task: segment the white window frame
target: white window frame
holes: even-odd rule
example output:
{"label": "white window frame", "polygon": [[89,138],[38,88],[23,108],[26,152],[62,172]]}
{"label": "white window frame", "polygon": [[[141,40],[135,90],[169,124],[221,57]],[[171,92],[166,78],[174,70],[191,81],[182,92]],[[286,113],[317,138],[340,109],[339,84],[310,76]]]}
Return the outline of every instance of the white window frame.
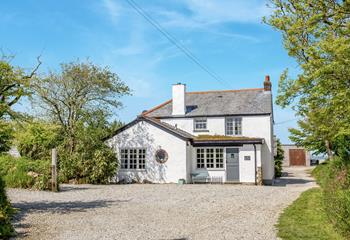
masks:
{"label": "white window frame", "polygon": [[[147,151],[146,148],[121,148],[119,152],[120,152],[120,169],[123,170],[145,170],[146,168],[146,155]],[[131,164],[131,151],[132,153],[133,151],[132,155],[136,154],[135,160],[134,158],[135,164]],[[125,156],[126,154],[126,158],[121,157],[124,156]],[[131,167],[131,166],[136,166],[132,168]],[[134,153],[135,150],[137,152],[135,153]],[[126,163],[125,165],[125,161],[126,159]],[[126,165],[127,167],[124,166]]]}
{"label": "white window frame", "polygon": [[[196,165],[196,169],[201,170],[199,169],[218,170],[224,170],[225,168],[225,157],[224,153],[225,153],[224,147],[198,147],[200,148],[195,148]],[[201,151],[201,162],[199,163],[198,160],[198,150]],[[213,156],[212,161],[208,162],[208,156],[212,154]],[[218,161],[219,158],[218,155],[221,155],[221,161]],[[200,164],[205,167],[199,167],[199,164]],[[213,166],[214,167],[208,167],[209,164]],[[221,166],[222,167],[218,167],[216,166]]]}
{"label": "white window frame", "polygon": [[[242,117],[226,117],[225,122],[225,134],[228,136],[242,136]],[[230,130],[228,125],[231,120],[232,122],[232,129],[231,129]],[[230,132],[228,131],[232,131],[232,133]],[[238,124],[239,122],[239,126]],[[231,128],[231,126],[229,127]]]}
{"label": "white window frame", "polygon": [[[194,127],[194,131],[207,131],[207,118],[194,118],[193,122],[194,126],[192,127]],[[198,123],[199,126],[203,125],[206,127],[202,127],[198,128],[197,124],[197,120],[198,122],[201,121],[202,121],[202,123]]]}

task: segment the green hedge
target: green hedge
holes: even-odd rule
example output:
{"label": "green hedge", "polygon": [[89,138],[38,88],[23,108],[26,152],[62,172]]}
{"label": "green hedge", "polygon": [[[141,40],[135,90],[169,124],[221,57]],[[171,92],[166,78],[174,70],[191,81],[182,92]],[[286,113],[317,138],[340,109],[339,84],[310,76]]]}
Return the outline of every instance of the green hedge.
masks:
{"label": "green hedge", "polygon": [[336,158],[331,161],[326,162],[326,164],[322,164],[314,169],[313,174],[322,189],[324,206],[328,217],[334,225],[338,231],[342,233],[347,239],[350,239],[350,164],[343,160],[338,158]]}
{"label": "green hedge", "polygon": [[1,177],[0,178],[0,239],[6,239],[14,235],[14,230],[10,222],[10,218],[13,213],[13,210],[7,198],[5,190],[5,184]]}
{"label": "green hedge", "polygon": [[8,155],[0,155],[0,176],[3,176],[3,180],[5,181],[7,187],[16,188],[26,188],[42,190],[49,189],[50,185],[50,161],[46,160],[32,160],[25,158],[14,158]]}

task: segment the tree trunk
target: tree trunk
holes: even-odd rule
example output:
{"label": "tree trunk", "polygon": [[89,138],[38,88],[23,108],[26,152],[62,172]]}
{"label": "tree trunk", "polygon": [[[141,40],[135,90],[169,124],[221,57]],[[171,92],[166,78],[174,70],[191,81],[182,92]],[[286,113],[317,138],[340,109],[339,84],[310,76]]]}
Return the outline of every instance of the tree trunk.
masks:
{"label": "tree trunk", "polygon": [[330,142],[327,140],[325,140],[325,145],[327,153],[329,159],[332,160],[333,158],[333,153],[332,151]]}

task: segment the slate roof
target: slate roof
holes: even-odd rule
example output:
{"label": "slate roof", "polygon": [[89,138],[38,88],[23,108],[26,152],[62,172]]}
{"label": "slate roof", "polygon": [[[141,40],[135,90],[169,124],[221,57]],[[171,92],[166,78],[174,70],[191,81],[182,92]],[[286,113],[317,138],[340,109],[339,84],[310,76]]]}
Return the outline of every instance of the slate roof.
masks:
{"label": "slate roof", "polygon": [[[257,88],[255,89],[227,90],[221,91],[193,92],[187,92],[185,97],[186,105],[186,117],[205,116],[232,115],[247,115],[272,114],[272,96],[270,92],[266,92],[263,88]],[[172,117],[172,100],[169,100],[154,108],[143,113],[144,116],[159,118]]]}

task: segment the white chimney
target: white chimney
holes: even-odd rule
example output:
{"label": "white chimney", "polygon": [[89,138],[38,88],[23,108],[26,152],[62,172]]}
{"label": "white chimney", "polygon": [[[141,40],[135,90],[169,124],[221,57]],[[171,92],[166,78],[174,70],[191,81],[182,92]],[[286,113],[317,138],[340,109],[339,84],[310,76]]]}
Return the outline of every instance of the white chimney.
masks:
{"label": "white chimney", "polygon": [[179,84],[174,84],[172,87],[172,115],[185,115],[186,110],[185,97],[186,90],[186,86],[185,84],[177,83]]}

